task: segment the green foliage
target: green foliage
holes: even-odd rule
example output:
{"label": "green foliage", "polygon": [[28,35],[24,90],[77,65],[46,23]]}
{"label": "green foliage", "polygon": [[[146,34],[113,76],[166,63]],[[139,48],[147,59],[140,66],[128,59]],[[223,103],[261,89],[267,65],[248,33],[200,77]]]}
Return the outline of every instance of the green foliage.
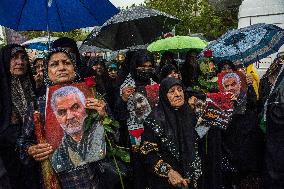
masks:
{"label": "green foliage", "polygon": [[232,10],[216,11],[209,5],[208,0],[145,0],[145,6],[162,11],[177,17],[182,21],[176,26],[176,35],[188,35],[190,30],[190,33],[203,33],[207,36],[212,38],[216,38],[220,36],[230,29],[236,28],[238,20],[237,15],[237,10]]}
{"label": "green foliage", "polygon": [[88,115],[85,119],[83,125],[84,132],[85,131],[89,130],[93,125],[95,121],[96,122],[100,120],[100,117],[98,113],[93,110],[86,109],[87,115]]}
{"label": "green foliage", "polygon": [[[74,39],[76,41],[82,41],[86,38],[89,33],[90,32],[85,31],[81,29],[76,29],[69,32],[50,32],[50,35],[53,37],[68,37]],[[29,36],[27,37],[30,39],[31,39],[39,37],[47,36],[48,34],[48,32],[46,31],[27,31],[23,32],[19,32],[23,35]]]}
{"label": "green foliage", "polygon": [[114,156],[119,158],[124,162],[129,163],[130,161],[130,156],[128,150],[122,147],[116,146],[115,147],[108,149],[108,156]]}
{"label": "green foliage", "polygon": [[218,79],[216,75],[216,68],[214,67],[210,69],[210,68],[209,64],[213,65],[212,61],[211,63],[211,58],[204,58],[200,60],[199,65],[199,66],[201,73],[198,77],[198,86],[197,84],[194,88],[194,90],[205,93],[213,91],[215,91],[219,88],[218,87],[217,81]]}
{"label": "green foliage", "polygon": [[118,146],[111,141],[109,137],[109,134],[114,134],[116,129],[117,129],[120,127],[119,122],[107,116],[102,119],[101,118],[98,114],[98,113],[92,110],[86,109],[88,116],[85,118],[84,123],[84,131],[85,131],[91,128],[94,124],[96,122],[102,121],[102,125],[103,125],[105,131],[105,135],[107,142],[107,151],[108,156],[114,156],[119,158],[123,161],[126,162],[130,162],[130,157],[128,149]]}

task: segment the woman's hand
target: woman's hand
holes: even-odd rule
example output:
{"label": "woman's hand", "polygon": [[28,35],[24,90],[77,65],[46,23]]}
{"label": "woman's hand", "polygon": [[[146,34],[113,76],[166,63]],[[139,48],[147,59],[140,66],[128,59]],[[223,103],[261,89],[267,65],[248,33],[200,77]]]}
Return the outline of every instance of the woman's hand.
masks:
{"label": "woman's hand", "polygon": [[36,87],[39,88],[43,83],[43,72],[41,72],[37,73],[35,76],[34,74],[34,78],[36,85]]}
{"label": "woman's hand", "polygon": [[254,80],[252,75],[248,74],[246,76],[246,81],[247,85],[252,85]]}
{"label": "woman's hand", "polygon": [[126,87],[122,89],[122,98],[124,102],[127,102],[130,95],[134,93],[135,92],[135,88],[133,87]]}
{"label": "woman's hand", "polygon": [[45,160],[49,158],[49,154],[50,156],[53,152],[53,149],[51,145],[47,143],[41,143],[43,144],[39,144],[28,147],[28,150],[27,151],[29,155],[33,157],[36,161],[41,161]]}
{"label": "woman's hand", "polygon": [[188,187],[188,183],[189,183],[188,179],[186,179],[182,178],[182,177],[178,172],[173,170],[172,168],[168,173],[169,183],[175,187],[179,187],[184,186],[186,188]]}
{"label": "woman's hand", "polygon": [[93,98],[87,98],[86,103],[86,108],[88,109],[92,109],[96,110],[101,117],[103,117],[107,115],[106,110],[106,102],[105,104],[104,100],[95,99]]}

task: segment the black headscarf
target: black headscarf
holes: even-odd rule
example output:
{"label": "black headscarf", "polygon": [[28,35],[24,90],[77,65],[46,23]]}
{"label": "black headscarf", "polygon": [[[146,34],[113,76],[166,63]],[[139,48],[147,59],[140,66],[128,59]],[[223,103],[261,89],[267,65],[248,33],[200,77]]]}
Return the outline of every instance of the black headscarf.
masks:
{"label": "black headscarf", "polygon": [[[111,78],[108,76],[106,64],[106,60],[102,59],[92,59],[91,61],[90,59],[89,66],[90,72],[92,76],[95,76],[96,82],[96,87],[97,91],[101,94],[109,93],[110,88],[111,88],[112,82]],[[104,70],[102,74],[103,75],[98,75],[97,73],[92,67],[96,65],[101,65],[102,69]]]}
{"label": "black headscarf", "polygon": [[80,82],[81,80],[80,74],[78,70],[75,62],[75,58],[73,54],[68,51],[67,49],[61,48],[54,48],[56,49],[51,49],[49,53],[46,56],[44,62],[45,60],[44,67],[44,82],[47,87],[50,86],[54,85],[52,81],[51,82],[48,76],[48,62],[53,54],[55,53],[62,52],[66,54],[70,59],[73,64],[76,74],[75,78],[73,82],[76,83],[76,82]]}
{"label": "black headscarf", "polygon": [[[181,72],[182,76],[182,80],[185,86],[187,87],[191,86],[192,87],[198,83],[198,77],[201,73],[200,72],[199,64],[197,62],[197,57],[195,57],[195,52],[197,55],[199,51],[193,50],[187,52],[184,64],[182,65]],[[194,55],[192,55],[193,53]],[[193,59],[194,57],[194,61]]]}
{"label": "black headscarf", "polygon": [[18,78],[11,75],[10,70],[10,61],[15,54],[20,51],[23,52],[26,57],[27,61],[28,61],[28,55],[23,47],[19,45],[14,44],[10,44],[3,47],[0,52],[0,92],[1,90],[0,97],[0,132],[3,132],[7,128],[10,123],[11,115],[12,115],[12,111],[16,113],[19,119],[22,119],[29,104],[32,103],[35,97],[34,93],[35,85],[33,78],[31,69],[28,62],[26,75]]}
{"label": "black headscarf", "polygon": [[161,58],[160,67],[161,68],[165,66],[166,65],[170,64],[177,68],[178,70],[178,65],[174,58],[174,53],[170,52],[171,51],[167,51],[163,53]]}
{"label": "black headscarf", "polygon": [[132,57],[130,63],[130,73],[135,82],[137,86],[142,86],[149,85],[150,83],[150,77],[146,78],[141,78],[137,73],[137,72],[136,68],[143,65],[145,62],[150,61],[152,64],[154,69],[155,65],[154,58],[152,54],[145,50],[139,50],[141,51],[137,51]]}
{"label": "black headscarf", "polygon": [[284,69],[283,64],[281,70],[275,82],[271,92],[266,103],[267,106],[267,110],[265,110],[267,129],[266,156],[266,168],[268,169],[268,173],[267,185],[271,186],[274,188],[284,188],[283,177],[284,179],[283,173],[284,165],[283,161],[284,153],[284,118],[283,120],[284,114]]}
{"label": "black headscarf", "polygon": [[176,67],[174,65],[170,64],[167,64],[163,66],[160,73],[160,81],[161,81],[174,71],[176,73],[178,73],[178,71]]}
{"label": "black headscarf", "polygon": [[154,114],[154,118],[161,126],[164,131],[166,136],[174,143],[178,152],[178,157],[177,161],[180,162],[180,166],[182,169],[184,175],[188,175],[188,172],[194,170],[190,170],[190,164],[194,161],[195,155],[195,148],[196,136],[194,127],[196,123],[195,115],[191,109],[186,101],[180,108],[176,109],[172,107],[167,97],[167,94],[170,88],[176,85],[179,85],[183,87],[183,85],[181,81],[174,78],[169,77],[164,79],[161,83],[159,93],[159,104],[153,113]]}
{"label": "black headscarf", "polygon": [[232,61],[228,60],[223,60],[219,62],[218,65],[218,73],[220,73],[225,65],[229,65],[233,71],[236,71],[236,67]]}

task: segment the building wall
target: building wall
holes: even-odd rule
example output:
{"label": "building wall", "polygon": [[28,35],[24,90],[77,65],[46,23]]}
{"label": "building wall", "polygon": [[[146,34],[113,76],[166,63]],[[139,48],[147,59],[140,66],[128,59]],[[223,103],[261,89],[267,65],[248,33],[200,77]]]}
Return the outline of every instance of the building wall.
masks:
{"label": "building wall", "polygon": [[[238,28],[242,28],[248,26],[258,23],[261,23],[274,24],[284,29],[284,0],[244,0],[239,8],[239,19]],[[258,70],[260,76],[262,76],[273,61],[275,58],[277,54],[277,52],[268,57],[261,60],[260,59],[260,63],[256,64],[255,64]],[[283,45],[278,52],[283,51],[284,51],[284,45]]]}

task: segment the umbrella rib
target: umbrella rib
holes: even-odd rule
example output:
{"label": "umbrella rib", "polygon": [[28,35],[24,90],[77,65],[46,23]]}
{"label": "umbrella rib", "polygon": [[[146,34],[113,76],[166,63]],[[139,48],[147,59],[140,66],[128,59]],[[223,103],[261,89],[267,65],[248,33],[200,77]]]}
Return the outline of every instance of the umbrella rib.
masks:
{"label": "umbrella rib", "polygon": [[25,2],[21,10],[20,15],[20,16],[17,23],[18,23],[17,26],[17,30],[18,30],[20,22],[22,17],[22,13],[26,5],[27,1],[28,0],[25,0]]}
{"label": "umbrella rib", "polygon": [[59,8],[56,0],[55,0],[56,8],[58,10],[57,13],[58,11],[59,20],[61,24],[62,31],[64,32],[64,30],[65,32],[64,27],[61,17],[59,10]]}
{"label": "umbrella rib", "polygon": [[99,23],[97,18],[96,17],[89,9],[89,8],[86,7],[85,3],[84,3],[80,0],[79,1],[82,5],[89,13],[91,15],[95,18],[96,22]]}

